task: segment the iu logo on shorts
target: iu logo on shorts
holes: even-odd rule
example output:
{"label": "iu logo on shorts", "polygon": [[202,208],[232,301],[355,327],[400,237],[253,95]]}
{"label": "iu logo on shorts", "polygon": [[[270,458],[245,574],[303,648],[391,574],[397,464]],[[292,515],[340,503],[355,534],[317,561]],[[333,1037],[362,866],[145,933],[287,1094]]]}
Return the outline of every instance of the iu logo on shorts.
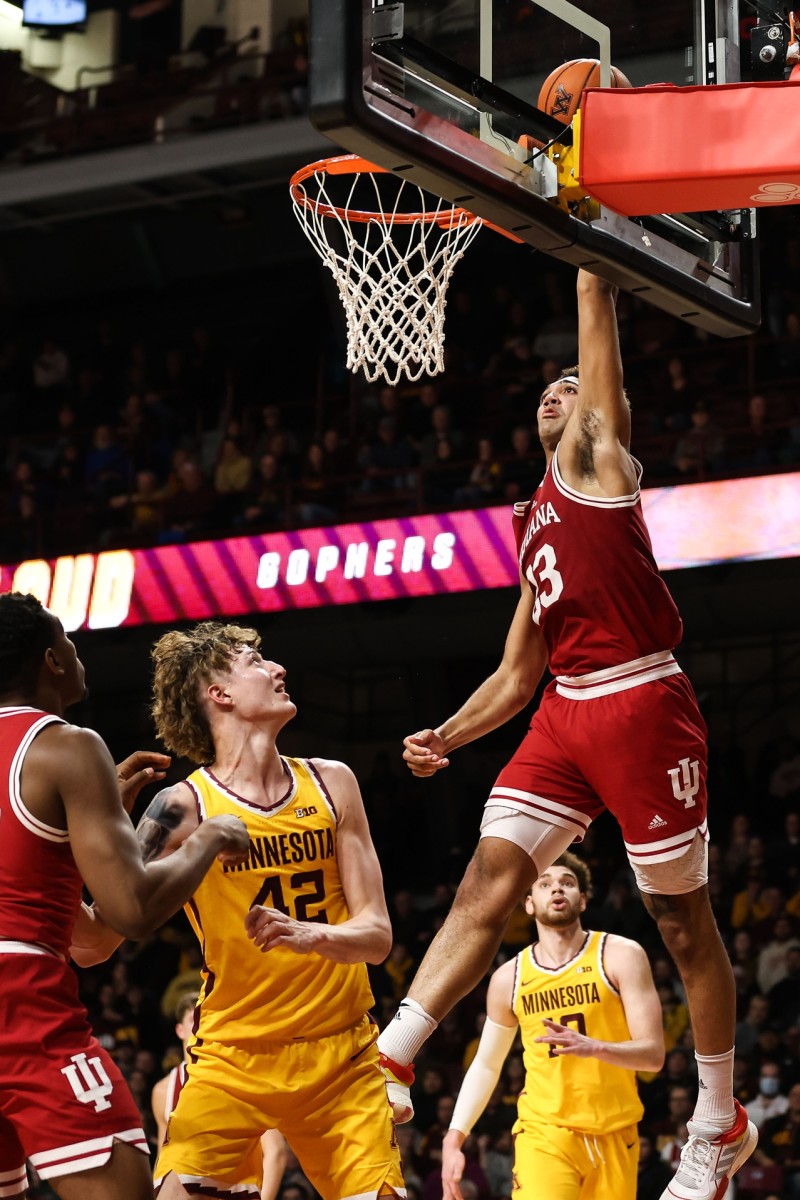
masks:
{"label": "iu logo on shorts", "polygon": [[72,1056],[70,1065],[61,1069],[61,1073],[65,1075],[77,1099],[84,1104],[93,1104],[96,1113],[111,1107],[110,1101],[105,1098],[113,1092],[113,1085],[107,1075],[101,1058],[97,1056],[87,1059],[85,1052]]}
{"label": "iu logo on shorts", "polygon": [[700,789],[699,770],[699,760],[690,761],[688,757],[680,760],[677,768],[669,769],[668,774],[671,778],[673,794],[677,800],[683,800],[686,808],[694,807],[696,803],[694,797]]}

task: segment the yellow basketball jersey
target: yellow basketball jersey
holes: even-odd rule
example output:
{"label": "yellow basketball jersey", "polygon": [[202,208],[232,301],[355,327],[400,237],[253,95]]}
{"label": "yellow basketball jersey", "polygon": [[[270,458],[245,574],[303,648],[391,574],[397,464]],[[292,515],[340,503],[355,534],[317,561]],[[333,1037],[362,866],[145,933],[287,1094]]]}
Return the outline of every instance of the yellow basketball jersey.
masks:
{"label": "yellow basketball jersey", "polygon": [[603,963],[605,933],[587,932],[585,943],[573,959],[559,968],[542,967],[535,959],[535,945],[518,954],[512,1007],[520,1023],[526,1072],[525,1087],[518,1100],[519,1120],[549,1123],[592,1134],[609,1133],[640,1121],[643,1110],[638,1094],[634,1072],[590,1058],[552,1054],[550,1045],[533,1041],[547,1031],[542,1018],[573,1026],[588,1037],[610,1042],[628,1041],[630,1034],[620,996],[605,974]]}
{"label": "yellow basketball jersey", "polygon": [[200,1017],[196,1037],[255,1050],[265,1041],[286,1042],[325,1036],[348,1029],[374,1004],[365,964],[339,964],[315,953],[298,954],[279,946],[264,953],[247,937],[243,920],[254,903],[282,910],[298,920],[339,924],[350,918],[336,858],[337,815],[335,805],[314,766],[306,760],[282,758],[288,783],[285,796],[267,810],[223,787],[207,767],[188,776],[201,820],[220,814],[235,814],[246,823],[250,839],[250,859],[238,867],[225,867],[216,860],[184,909],[203,949],[203,980],[199,1001]]}

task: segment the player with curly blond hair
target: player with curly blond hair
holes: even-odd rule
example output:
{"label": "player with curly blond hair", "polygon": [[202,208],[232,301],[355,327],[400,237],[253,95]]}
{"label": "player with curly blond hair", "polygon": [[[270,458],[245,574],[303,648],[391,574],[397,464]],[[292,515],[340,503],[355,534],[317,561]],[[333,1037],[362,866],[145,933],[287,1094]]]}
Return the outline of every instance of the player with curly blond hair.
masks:
{"label": "player with curly blond hair", "polygon": [[342,762],[286,757],[278,752],[276,738],[297,711],[285,684],[286,669],[262,655],[257,631],[238,625],[206,620],[189,631],[163,634],[154,647],[153,714],[158,734],[169,749],[201,765],[186,780],[157,794],[137,830],[146,862],[171,855],[195,829],[214,814],[236,814],[245,822],[250,839],[250,859],[234,871],[213,870],[185,907],[203,950],[203,979],[188,1057],[188,1075],[169,1123],[154,1175],[159,1200],[171,1200],[201,1191],[238,1200],[258,1200],[262,1174],[261,1135],[270,1128],[282,1132],[314,1187],[326,1199],[405,1195],[392,1118],[368,1012],[373,1003],[365,963],[381,963],[392,945],[379,867],[355,776]]}
{"label": "player with curly blond hair", "polygon": [[176,754],[199,764],[206,764],[213,761],[215,754],[210,727],[200,699],[200,686],[209,681],[213,673],[227,670],[233,655],[246,646],[258,649],[261,639],[255,630],[241,626],[210,621],[201,623],[189,632],[172,631],[162,636],[152,650],[155,671],[152,713],[158,735],[165,745]]}

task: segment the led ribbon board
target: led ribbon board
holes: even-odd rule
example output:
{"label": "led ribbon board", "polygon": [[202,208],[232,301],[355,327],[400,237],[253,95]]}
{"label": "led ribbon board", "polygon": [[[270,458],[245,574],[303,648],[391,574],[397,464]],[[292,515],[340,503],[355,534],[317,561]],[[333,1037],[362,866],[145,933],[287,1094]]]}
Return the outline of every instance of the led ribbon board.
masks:
{"label": "led ribbon board", "polygon": [[[518,585],[518,572],[508,506],[267,534],[146,549],[120,550],[36,560],[0,567],[0,590],[31,592],[60,616],[66,630],[109,628],[397,599]],[[725,562],[800,556],[800,472],[644,490],[643,504],[658,565],[664,571]]]}

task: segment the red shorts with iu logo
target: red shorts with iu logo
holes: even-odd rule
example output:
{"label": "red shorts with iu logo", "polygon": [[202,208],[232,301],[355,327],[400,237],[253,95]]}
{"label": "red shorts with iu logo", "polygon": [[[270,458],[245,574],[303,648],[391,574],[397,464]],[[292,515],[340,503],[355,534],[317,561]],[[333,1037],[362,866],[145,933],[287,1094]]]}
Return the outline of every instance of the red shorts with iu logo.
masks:
{"label": "red shorts with iu logo", "polygon": [[555,681],[548,686],[525,738],[494,784],[488,803],[514,809],[572,832],[575,840],[581,840],[591,822],[606,808],[619,822],[630,862],[643,866],[682,857],[698,832],[707,838],[707,772],[706,727],[687,676],[678,673],[627,688],[612,678],[578,699],[560,693]]}
{"label": "red shorts with iu logo", "polygon": [[70,966],[51,954],[11,952],[11,943],[0,943],[0,1179],[4,1188],[20,1183],[19,1191],[24,1191],[26,1175],[25,1162],[28,1158],[41,1178],[47,1179],[99,1167],[108,1162],[115,1140],[127,1142],[149,1154],[140,1114],[120,1071],[92,1034],[78,994],[77,980]]}

